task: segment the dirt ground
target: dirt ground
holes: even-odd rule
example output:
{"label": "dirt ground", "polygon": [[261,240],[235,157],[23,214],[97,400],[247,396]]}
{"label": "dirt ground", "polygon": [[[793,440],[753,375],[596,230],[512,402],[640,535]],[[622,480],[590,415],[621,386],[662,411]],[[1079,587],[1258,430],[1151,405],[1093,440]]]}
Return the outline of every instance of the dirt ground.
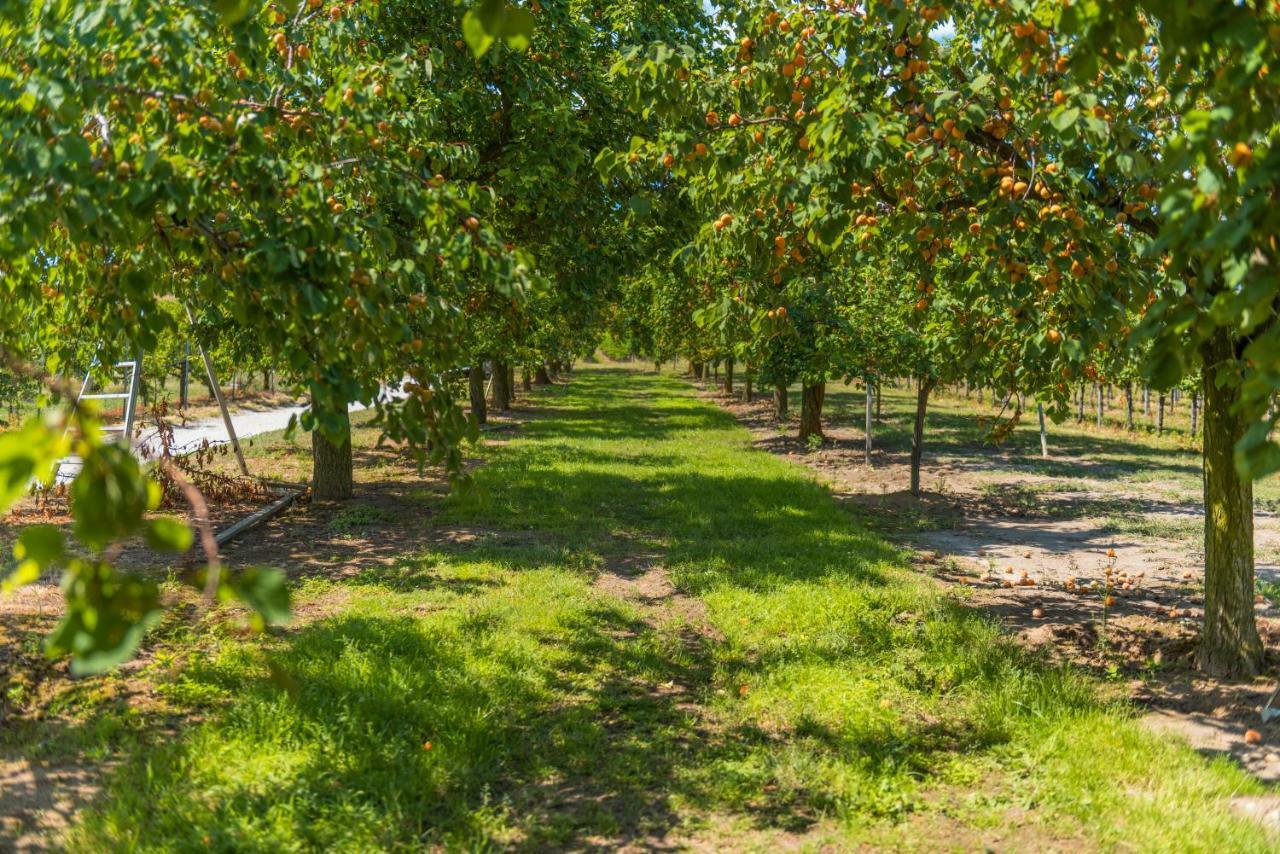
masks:
{"label": "dirt ground", "polygon": [[[48,850],[49,841],[66,828],[78,805],[95,796],[103,765],[65,756],[68,745],[56,743],[62,725],[48,707],[57,705],[57,697],[78,690],[64,660],[52,661],[44,656],[40,642],[54,627],[65,609],[57,575],[47,577],[0,597],[0,729],[12,737],[43,731],[51,742],[43,745],[0,740],[0,850],[31,851]],[[40,500],[30,496],[17,504],[0,522],[0,549],[8,552],[23,525],[51,524],[69,531],[72,523],[65,494],[56,494]],[[242,489],[207,489],[211,523],[219,531],[270,503],[271,495],[262,489],[246,487]],[[116,565],[163,580],[171,570],[194,564],[194,557],[174,563],[171,555],[157,555],[138,539],[124,543],[115,559]],[[145,652],[123,669],[123,676],[102,689],[134,707],[146,706],[149,714],[164,713],[135,675],[148,664],[149,655]],[[190,517],[189,508],[180,505],[162,507],[161,513]]]}
{"label": "dirt ground", "polygon": [[[1203,553],[1197,538],[1204,514],[1182,489],[1155,481],[1095,480],[1088,475],[1091,461],[1060,456],[1055,461],[1079,467],[1078,489],[1062,490],[1062,480],[1015,472],[984,459],[950,454],[923,461],[921,498],[909,495],[910,470],[908,449],[875,449],[870,469],[865,463],[865,434],[854,427],[826,426],[826,443],[814,450],[796,440],[794,426],[782,433],[769,400],[747,404],[708,392],[751,430],[755,447],[791,457],[811,468],[858,517],[911,551],[916,568],[944,582],[958,601],[994,614],[1024,644],[1088,669],[1124,688],[1156,730],[1180,735],[1206,754],[1226,754],[1264,781],[1280,781],[1280,719],[1264,725],[1259,712],[1278,688],[1274,677],[1230,683],[1200,677],[1192,662],[1203,605]],[[1280,660],[1280,609],[1260,595],[1255,610],[1272,662]],[[1261,557],[1280,552],[1280,521],[1274,513],[1257,513],[1256,550]],[[1090,511],[1089,502],[1099,499],[1126,507],[1125,521]],[[1256,571],[1261,582],[1280,581],[1280,565],[1262,558]]]}

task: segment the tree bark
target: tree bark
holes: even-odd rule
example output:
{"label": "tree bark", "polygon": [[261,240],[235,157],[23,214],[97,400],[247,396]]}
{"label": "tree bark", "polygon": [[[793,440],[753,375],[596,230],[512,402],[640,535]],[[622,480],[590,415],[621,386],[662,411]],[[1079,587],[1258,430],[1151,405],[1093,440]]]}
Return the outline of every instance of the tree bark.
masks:
{"label": "tree bark", "polygon": [[865,436],[864,464],[869,467],[872,463],[873,439],[873,384],[869,376],[865,381],[865,426],[864,430]]}
{"label": "tree bark", "polygon": [[911,454],[911,494],[918,497],[921,493],[921,467],[923,452],[923,442],[928,400],[931,391],[937,382],[932,378],[921,378],[918,385],[916,410],[913,430]]}
{"label": "tree bark", "polygon": [[743,395],[743,399],[745,403],[749,404],[753,402],[753,379],[752,375],[749,371],[745,377],[744,382]]}
{"label": "tree bark", "polygon": [[1131,432],[1135,429],[1134,418],[1134,408],[1133,385],[1131,381],[1126,383],[1125,390],[1127,413],[1127,429]]}
{"label": "tree bark", "polygon": [[822,410],[825,398],[825,381],[811,385],[803,385],[802,400],[802,408],[799,432],[799,440],[806,441],[812,436],[825,439],[822,427]]}
{"label": "tree bark", "polygon": [[516,387],[516,376],[514,364],[508,364],[507,371],[507,389],[509,398],[512,402],[517,398]]}
{"label": "tree bark", "polygon": [[1206,672],[1221,679],[1255,675],[1262,670],[1264,655],[1255,620],[1253,482],[1240,476],[1233,462],[1234,445],[1246,432],[1248,417],[1235,409],[1240,393],[1236,382],[1217,383],[1219,371],[1234,372],[1237,360],[1236,346],[1228,330],[1219,330],[1202,345],[1204,405],[1203,415],[1205,535],[1205,611],[1197,664]]}
{"label": "tree bark", "polygon": [[1037,406],[1041,451],[1041,456],[1046,459],[1049,457],[1045,411],[1043,403],[1038,402]]}
{"label": "tree bark", "polygon": [[313,469],[312,488],[314,497],[319,500],[349,500],[353,494],[353,459],[350,435],[350,424],[348,412],[343,408],[337,415],[341,425],[341,435],[336,444],[318,428],[312,431]]}
{"label": "tree bark", "polygon": [[542,386],[546,386],[551,384],[551,379],[549,375],[545,364],[539,364],[536,369],[534,380],[535,384]]}
{"label": "tree bark", "polygon": [[778,421],[786,420],[789,414],[789,398],[787,386],[781,383],[776,383],[774,391],[774,399],[775,415]]}
{"label": "tree bark", "polygon": [[1157,422],[1157,435],[1163,436],[1165,415],[1166,397],[1164,394],[1160,394],[1158,399]]}
{"label": "tree bark", "polygon": [[700,380],[703,378],[704,366],[701,362],[691,362],[691,371],[695,380]]}
{"label": "tree bark", "polygon": [[734,391],[734,370],[735,366],[733,358],[728,358],[725,363],[725,370],[724,375],[723,390],[726,395],[732,395]]}
{"label": "tree bark", "polygon": [[468,381],[471,411],[479,424],[487,424],[487,406],[485,396],[485,380],[483,363],[477,363],[470,367]]}
{"label": "tree bark", "polygon": [[506,363],[494,360],[492,364],[492,400],[494,409],[501,411],[509,411],[511,407],[511,399],[510,390],[508,386],[509,376]]}
{"label": "tree bark", "polygon": [[1096,417],[1097,427],[1100,428],[1103,426],[1104,416],[1105,391],[1102,385],[1098,383],[1097,390],[1097,410]]}
{"label": "tree bark", "polygon": [[1199,399],[1199,393],[1193,392],[1191,403],[1190,426],[1190,434],[1193,438],[1197,435],[1198,429]]}
{"label": "tree bark", "polygon": [[522,388],[524,392],[531,392],[533,388],[532,377],[530,370],[527,367],[522,369]]}

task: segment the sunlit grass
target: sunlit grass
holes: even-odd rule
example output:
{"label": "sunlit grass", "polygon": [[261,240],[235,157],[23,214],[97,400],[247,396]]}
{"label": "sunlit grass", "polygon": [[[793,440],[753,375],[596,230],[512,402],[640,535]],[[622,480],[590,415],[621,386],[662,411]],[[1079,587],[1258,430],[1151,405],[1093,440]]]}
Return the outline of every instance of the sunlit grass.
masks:
{"label": "sunlit grass", "polygon": [[[935,584],[909,572],[902,554],[854,522],[800,466],[750,449],[748,433],[678,380],[615,370],[584,372],[543,398],[543,411],[503,446],[487,448],[473,488],[430,515],[396,524],[464,527],[479,534],[470,542],[403,555],[391,566],[369,565],[349,581],[301,581],[297,596],[329,614],[268,640],[223,635],[174,639],[173,665],[155,674],[156,691],[192,716],[173,734],[128,741],[101,803],[83,816],[70,841],[73,849],[357,850],[484,847],[581,848],[671,839],[728,848],[768,847],[777,835],[850,847],[866,842],[933,849],[954,844],[937,828],[959,826],[979,835],[1014,820],[1030,822],[1044,839],[1150,850],[1267,850],[1261,829],[1226,816],[1226,798],[1263,789],[1226,764],[1211,765],[1183,745],[1147,733],[1095,681],[1020,652],[990,621],[953,603]],[[636,555],[667,570],[681,594],[703,602],[706,625],[609,595],[592,584],[600,571]]]}

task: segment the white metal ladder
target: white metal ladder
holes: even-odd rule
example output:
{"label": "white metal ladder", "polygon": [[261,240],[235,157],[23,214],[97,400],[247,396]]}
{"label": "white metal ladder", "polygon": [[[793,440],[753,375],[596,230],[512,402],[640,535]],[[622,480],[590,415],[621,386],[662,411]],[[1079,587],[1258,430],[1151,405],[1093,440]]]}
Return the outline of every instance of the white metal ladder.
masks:
{"label": "white metal ladder", "polygon": [[90,392],[92,381],[92,368],[87,372],[76,403],[77,409],[84,400],[97,400],[101,401],[124,400],[124,422],[118,425],[106,425],[102,427],[103,433],[119,433],[128,441],[132,436],[137,404],[141,366],[141,355],[133,360],[122,361],[115,364],[113,368],[118,371],[123,368],[129,375],[123,392]]}
{"label": "white metal ladder", "polygon": [[[93,371],[98,365],[96,358],[86,373],[75,405],[78,409],[82,402],[87,400],[124,402],[124,414],[123,423],[102,426],[102,432],[119,434],[123,443],[128,446],[131,441],[137,408],[142,358],[140,353],[135,359],[118,362],[113,365],[113,371],[127,373],[127,379],[124,383],[124,392],[93,392]],[[82,460],[76,456],[71,456],[59,461],[55,483],[65,483],[73,480],[82,468]]]}

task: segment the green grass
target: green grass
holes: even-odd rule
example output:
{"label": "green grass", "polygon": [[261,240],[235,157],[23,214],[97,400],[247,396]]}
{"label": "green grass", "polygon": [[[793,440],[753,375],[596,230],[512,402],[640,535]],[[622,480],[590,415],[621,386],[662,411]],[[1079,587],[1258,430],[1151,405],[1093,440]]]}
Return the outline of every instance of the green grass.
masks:
{"label": "green grass", "polygon": [[[907,570],[904,556],[856,523],[802,467],[751,449],[748,433],[678,380],[616,370],[590,370],[543,396],[543,411],[503,445],[486,447],[473,489],[444,503],[424,494],[422,516],[398,524],[464,527],[479,534],[470,543],[411,554],[342,582],[299,579],[297,599],[328,614],[266,639],[202,630],[168,639],[149,680],[169,705],[190,715],[172,731],[118,737],[104,798],[81,816],[69,840],[72,850],[380,850],[609,847],[620,842],[697,841],[720,848],[771,848],[785,838],[814,846],[971,847],[1016,819],[1033,838],[1079,847],[1245,851],[1271,848],[1260,828],[1226,816],[1226,798],[1265,790],[1223,761],[1208,762],[1174,740],[1149,734],[1093,680],[1020,652],[990,623]],[[611,596],[592,584],[599,573],[637,555],[668,570],[687,607],[649,606]]]}
{"label": "green grass", "polygon": [[[1159,437],[1141,411],[1139,392],[1135,432],[1124,430],[1123,397],[1119,394],[1101,429],[1094,424],[1092,409],[1083,423],[1077,423],[1073,415],[1061,424],[1047,423],[1050,458],[1041,459],[1038,426],[1033,400],[1014,431],[1000,444],[991,443],[988,433],[997,414],[1012,416],[1013,408],[1003,409],[987,394],[983,402],[944,389],[934,392],[929,405],[925,444],[925,467],[945,461],[978,473],[1003,490],[1010,474],[1048,478],[1038,486],[1046,490],[1137,493],[1155,502],[1198,503],[1201,499],[1200,439],[1189,436],[1189,400],[1180,404],[1175,415],[1166,416],[1166,434]],[[874,427],[876,449],[901,457],[909,452],[915,405],[915,389],[884,384],[881,420]],[[862,428],[864,393],[860,386],[828,385],[825,413],[831,423]],[[1272,476],[1254,485],[1259,510],[1273,510],[1280,505],[1280,476]]]}

